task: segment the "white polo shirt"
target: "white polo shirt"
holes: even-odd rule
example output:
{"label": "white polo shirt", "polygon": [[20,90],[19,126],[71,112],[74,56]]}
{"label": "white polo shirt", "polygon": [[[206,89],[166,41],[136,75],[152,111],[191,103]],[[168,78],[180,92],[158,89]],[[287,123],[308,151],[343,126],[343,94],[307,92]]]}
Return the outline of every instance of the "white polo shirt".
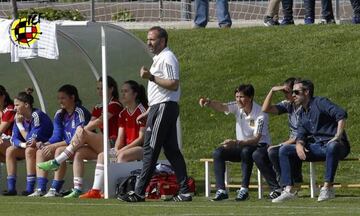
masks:
{"label": "white polo shirt", "polygon": [[[179,80],[179,64],[177,59],[174,54],[170,49],[166,47],[166,48],[162,50],[159,54],[153,57],[153,63],[150,69],[150,73],[155,76],[165,79],[174,80]],[[147,90],[148,96],[149,106],[160,103],[170,101],[178,102],[180,98],[180,85],[176,91],[172,91],[164,88],[160,86],[153,82],[149,81]]]}
{"label": "white polo shirt", "polygon": [[261,111],[261,107],[257,103],[253,102],[252,111],[247,115],[244,110],[237,105],[236,100],[227,104],[229,112],[225,112],[227,114],[231,113],[235,115],[236,119],[236,140],[246,140],[250,139],[254,137],[258,134],[262,134],[259,143],[263,143],[270,144],[271,140],[270,135],[268,129],[268,115]]}

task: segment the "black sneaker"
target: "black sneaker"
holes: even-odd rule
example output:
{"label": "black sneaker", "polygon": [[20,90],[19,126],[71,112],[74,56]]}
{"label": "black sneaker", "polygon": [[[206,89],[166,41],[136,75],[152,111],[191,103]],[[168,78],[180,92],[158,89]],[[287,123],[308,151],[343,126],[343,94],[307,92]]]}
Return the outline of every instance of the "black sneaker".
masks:
{"label": "black sneaker", "polygon": [[290,25],[294,25],[294,21],[292,18],[291,20],[287,19],[283,19],[281,23],[279,24],[283,26]]}
{"label": "black sneaker", "polygon": [[276,190],[272,191],[271,191],[269,195],[269,199],[274,199],[280,196],[281,194],[281,192]]}
{"label": "black sneaker", "polygon": [[273,17],[267,16],[264,18],[264,25],[268,27],[273,26],[280,25],[279,21],[273,19]]}
{"label": "black sneaker", "polygon": [[336,21],[335,20],[331,18],[332,19],[322,19],[320,23],[318,24],[326,24],[324,25],[329,24],[336,24]]}
{"label": "black sneaker", "polygon": [[214,198],[210,200],[213,201],[219,201],[224,200],[229,198],[228,195],[225,190],[217,190]]}
{"label": "black sneaker", "polygon": [[241,189],[239,190],[237,190],[237,197],[234,199],[237,201],[244,201],[248,199],[249,199],[249,195],[248,191]]}
{"label": "black sneaker", "polygon": [[133,191],[129,191],[128,193],[122,196],[120,196],[116,199],[123,201],[130,202],[145,202],[145,198],[139,195],[138,195]]}
{"label": "black sneaker", "polygon": [[26,191],[22,191],[21,195],[24,196],[28,196],[34,192],[30,192],[25,190]]}
{"label": "black sneaker", "polygon": [[180,195],[177,195],[173,197],[171,197],[173,198],[167,201],[182,202],[187,202],[192,201],[192,197],[191,195],[187,195],[187,196],[183,194],[178,194]]}
{"label": "black sneaker", "polygon": [[15,190],[10,191],[4,190],[6,191],[3,191],[2,195],[7,196],[16,196],[17,195],[17,191]]}

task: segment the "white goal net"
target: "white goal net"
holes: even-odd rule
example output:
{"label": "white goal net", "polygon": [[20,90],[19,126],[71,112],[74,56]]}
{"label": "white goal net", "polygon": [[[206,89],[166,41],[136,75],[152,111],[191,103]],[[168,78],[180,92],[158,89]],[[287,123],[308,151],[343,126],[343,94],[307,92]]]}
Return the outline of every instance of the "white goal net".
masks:
{"label": "white goal net", "polygon": [[[18,3],[19,10],[33,8],[44,8],[49,7],[63,10],[67,9],[78,10],[87,20],[106,21],[148,22],[167,21],[190,21],[194,19],[195,6],[194,1],[188,0],[175,0],[171,1],[159,0],[140,0],[136,1],[116,0],[108,0],[102,1],[94,0],[92,11],[92,1],[74,0],[45,0],[29,1],[19,0]],[[248,20],[252,21],[257,20],[261,21],[264,17],[268,3],[268,1],[254,0],[246,0],[238,1],[229,1],[229,8],[232,20],[237,21]],[[333,0],[333,8],[337,19],[346,20],[351,19],[352,13],[352,9],[350,4],[350,0]],[[12,8],[10,0],[0,0],[0,18],[10,18]],[[298,19],[302,20],[304,17],[303,0],[294,0],[294,19]],[[210,1],[209,17],[210,21],[216,21],[215,1]],[[316,0],[316,18],[319,18],[321,13],[320,0]],[[282,13],[280,9],[280,18]]]}

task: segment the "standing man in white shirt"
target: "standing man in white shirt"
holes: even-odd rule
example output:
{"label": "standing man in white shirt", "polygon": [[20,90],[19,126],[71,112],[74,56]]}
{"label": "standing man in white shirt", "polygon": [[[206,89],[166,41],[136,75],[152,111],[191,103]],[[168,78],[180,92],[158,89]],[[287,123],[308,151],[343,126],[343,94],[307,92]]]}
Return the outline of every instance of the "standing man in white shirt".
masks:
{"label": "standing man in white shirt", "polygon": [[270,136],[268,130],[268,116],[261,111],[261,107],[253,101],[255,90],[251,84],[242,84],[234,90],[235,97],[235,101],[227,103],[223,103],[205,98],[200,98],[200,106],[210,107],[216,111],[234,114],[236,119],[236,139],[227,139],[213,152],[214,164],[214,169],[216,180],[217,191],[215,197],[211,200],[218,201],[228,199],[228,195],[225,186],[224,178],[226,161],[241,162],[242,172],[242,186],[237,192],[236,201],[243,201],[248,199],[249,197],[248,189],[253,166],[253,162],[252,153],[258,148],[267,147],[270,143]]}
{"label": "standing man in white shirt", "polygon": [[148,31],[147,40],[147,44],[150,51],[154,54],[153,63],[150,70],[143,66],[140,71],[141,78],[149,80],[147,89],[149,105],[148,110],[137,118],[139,122],[143,121],[147,118],[145,135],[143,164],[142,171],[136,185],[135,191],[131,191],[119,199],[129,202],[141,202],[145,201],[145,190],[151,178],[162,147],[166,157],[174,169],[180,187],[179,194],[173,197],[171,201],[192,201],[187,183],[188,179],[185,161],[178,145],[176,123],[179,113],[179,109],[178,102],[180,98],[179,71],[179,63],[173,52],[167,47],[168,35],[165,29],[155,26]]}

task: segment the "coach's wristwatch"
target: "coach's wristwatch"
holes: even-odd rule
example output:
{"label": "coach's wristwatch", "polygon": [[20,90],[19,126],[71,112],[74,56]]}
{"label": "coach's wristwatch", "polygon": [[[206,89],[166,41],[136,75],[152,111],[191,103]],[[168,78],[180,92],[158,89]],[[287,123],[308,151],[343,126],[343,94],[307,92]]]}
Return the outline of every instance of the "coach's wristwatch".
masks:
{"label": "coach's wristwatch", "polygon": [[154,74],[153,76],[152,74],[149,78],[149,81],[154,82],[155,78]]}

